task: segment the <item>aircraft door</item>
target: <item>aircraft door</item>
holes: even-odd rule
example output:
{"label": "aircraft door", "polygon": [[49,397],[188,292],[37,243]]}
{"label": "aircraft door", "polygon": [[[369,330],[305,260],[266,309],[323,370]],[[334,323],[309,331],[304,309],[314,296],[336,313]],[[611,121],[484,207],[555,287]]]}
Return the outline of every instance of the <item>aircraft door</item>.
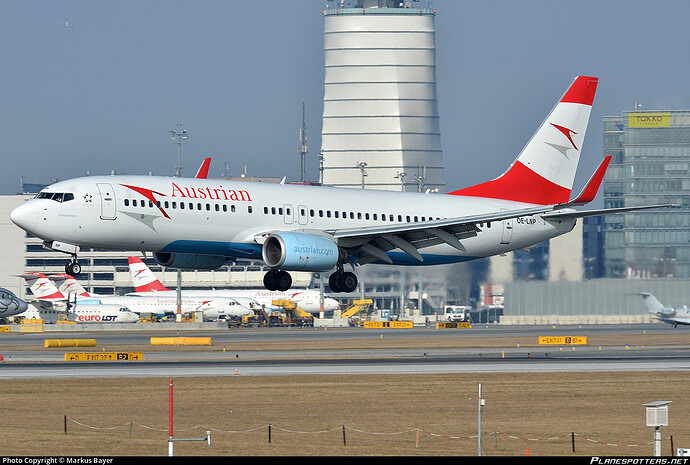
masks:
{"label": "aircraft door", "polygon": [[292,206],[293,205],[289,205],[285,204],[283,208],[283,212],[284,212],[283,216],[285,224],[292,224],[294,221],[294,210]]}
{"label": "aircraft door", "polygon": [[[509,244],[511,240],[513,235],[514,223],[514,218],[512,218],[501,221],[503,229],[502,230],[502,234],[500,244]],[[503,208],[501,211],[505,211]]]}
{"label": "aircraft door", "polygon": [[97,187],[99,191],[101,199],[101,219],[106,220],[112,220],[116,219],[116,201],[113,188],[112,188],[111,184],[105,183],[98,183]]}
{"label": "aircraft door", "polygon": [[308,210],[306,206],[302,205],[301,204],[298,208],[298,213],[297,211],[298,219],[298,223],[301,225],[307,225],[308,223]]}
{"label": "aircraft door", "polygon": [[503,228],[501,240],[501,244],[509,244],[511,240],[513,235],[514,223],[514,219],[510,218],[512,219],[502,220]]}

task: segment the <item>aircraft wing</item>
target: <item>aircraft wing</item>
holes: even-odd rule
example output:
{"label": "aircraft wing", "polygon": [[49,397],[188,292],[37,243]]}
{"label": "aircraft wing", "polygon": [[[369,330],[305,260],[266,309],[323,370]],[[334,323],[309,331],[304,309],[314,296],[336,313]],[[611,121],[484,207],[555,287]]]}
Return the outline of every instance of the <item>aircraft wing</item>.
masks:
{"label": "aircraft wing", "polygon": [[568,207],[583,205],[592,201],[595,197],[611,158],[607,156],[603,160],[582,191],[576,198],[566,203],[554,205],[537,205],[520,209],[501,211],[416,223],[403,223],[357,228],[336,229],[326,232],[338,240],[338,244],[358,257],[356,262],[363,264],[379,260],[389,263],[393,262],[385,253],[395,249],[402,250],[420,262],[424,259],[417,250],[442,243],[450,245],[464,253],[465,249],[460,240],[477,235],[480,230],[478,224],[491,222],[539,214],[546,220],[574,219],[591,216],[620,213],[629,211],[667,207],[672,205],[659,205],[578,211]]}
{"label": "aircraft wing", "polygon": [[461,251],[466,251],[460,240],[466,238],[476,236],[480,230],[477,224],[491,222],[548,212],[555,207],[539,205],[520,209],[436,220],[419,223],[407,223],[359,228],[350,228],[325,231],[339,241],[338,245],[349,250],[358,256],[357,263],[364,264],[379,260],[389,263],[393,261],[384,253],[399,248],[422,263],[423,259],[418,249],[444,243],[452,246]]}
{"label": "aircraft wing", "polygon": [[656,205],[632,207],[622,207],[605,209],[585,210],[560,210],[546,213],[541,216],[548,220],[551,219],[555,220],[562,219],[584,218],[585,217],[609,214],[615,214],[650,209],[666,208],[676,206],[672,204],[659,204],[661,205]]}

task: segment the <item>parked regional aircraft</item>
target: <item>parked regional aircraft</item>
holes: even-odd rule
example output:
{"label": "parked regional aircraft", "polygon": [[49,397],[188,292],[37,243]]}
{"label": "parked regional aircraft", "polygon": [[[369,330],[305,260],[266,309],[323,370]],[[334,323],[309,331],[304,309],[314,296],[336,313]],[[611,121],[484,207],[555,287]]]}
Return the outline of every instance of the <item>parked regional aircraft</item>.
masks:
{"label": "parked regional aircraft", "polygon": [[0,288],[0,319],[3,318],[13,316],[25,312],[28,308],[28,303],[25,301],[17,297],[14,293],[9,290],[4,288]]}
{"label": "parked regional aircraft", "polygon": [[[74,278],[70,276],[70,281],[63,279],[63,275],[58,275],[63,282],[63,289],[68,289],[76,295],[76,307],[86,304],[99,304],[124,306],[138,315],[149,313],[162,316],[166,314],[173,315],[177,310],[177,297],[98,295],[91,296]],[[227,298],[219,298],[207,299],[192,297],[181,299],[181,313],[197,311],[202,311],[205,319],[216,319],[221,315],[237,317],[255,314],[252,310],[238,303],[235,299]],[[62,292],[43,273],[27,273],[22,276],[26,281],[38,301],[58,303],[62,302],[66,304],[70,300],[69,295]]]}
{"label": "parked regional aircraft", "polygon": [[656,316],[660,321],[671,324],[674,328],[679,325],[690,325],[690,309],[684,306],[683,308],[679,309],[671,307],[667,307],[660,303],[654,295],[643,291],[640,295],[641,295],[650,313]]}
{"label": "parked regional aircraft", "polygon": [[[218,290],[190,289],[182,289],[182,295],[189,297],[195,296],[214,297],[214,296],[235,298],[244,304],[243,299],[258,303],[260,306],[271,307],[274,300],[286,300],[294,302],[296,306],[305,312],[314,314],[321,312],[320,299],[320,291],[307,289],[298,291],[272,291],[261,289],[222,289]],[[177,291],[169,289],[163,285],[144,262],[139,257],[128,257],[130,271],[136,292],[128,295],[176,295]],[[339,309],[339,303],[334,299],[324,296],[323,311],[332,311]]]}
{"label": "parked regional aircraft", "polygon": [[68,320],[78,323],[96,324],[107,323],[134,323],[139,321],[139,315],[120,305],[102,304],[87,304],[79,303],[66,310],[61,310],[57,307],[49,306],[35,305],[31,304],[26,311],[17,316],[27,319],[42,319],[48,323],[56,323],[60,314],[66,315]]}
{"label": "parked regional aircraft", "polygon": [[357,287],[357,276],[343,268],[371,263],[410,265],[433,265],[466,261],[528,248],[573,230],[577,218],[657,207],[653,206],[580,211],[571,208],[589,203],[595,197],[611,157],[606,157],[578,197],[569,200],[598,81],[596,77],[577,77],[506,172],[490,181],[443,195],[283,184],[235,182],[215,179],[144,176],[89,176],[55,183],[10,212],[13,223],[44,241],[46,247],[72,255],[65,272],[73,275],[80,272],[78,257],[80,247],[151,252],[160,265],[184,269],[216,269],[232,258],[262,259],[270,269],[263,278],[268,290],[288,290],[293,282],[288,271],[334,272],[328,281],[332,292],[351,292]]}

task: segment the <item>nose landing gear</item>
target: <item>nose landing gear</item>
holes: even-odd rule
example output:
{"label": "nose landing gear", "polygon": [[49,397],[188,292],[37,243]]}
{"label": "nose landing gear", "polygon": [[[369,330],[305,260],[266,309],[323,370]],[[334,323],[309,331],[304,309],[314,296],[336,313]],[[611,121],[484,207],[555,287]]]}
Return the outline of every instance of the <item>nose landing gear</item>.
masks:
{"label": "nose landing gear", "polygon": [[81,266],[78,262],[76,256],[73,256],[70,262],[65,265],[65,273],[72,276],[75,276],[81,273]]}

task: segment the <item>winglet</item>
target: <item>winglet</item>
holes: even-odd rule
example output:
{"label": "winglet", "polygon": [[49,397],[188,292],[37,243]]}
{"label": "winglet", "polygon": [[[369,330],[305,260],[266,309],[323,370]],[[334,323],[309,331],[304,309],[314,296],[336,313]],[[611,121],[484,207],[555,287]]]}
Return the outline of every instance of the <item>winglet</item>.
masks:
{"label": "winglet", "polygon": [[205,158],[199,168],[195,176],[195,178],[202,179],[206,179],[208,175],[211,160],[210,156],[209,158]]}
{"label": "winglet", "polygon": [[604,176],[611,159],[611,156],[606,156],[588,182],[580,194],[575,199],[568,202],[567,206],[583,205],[589,203],[595,198]]}

